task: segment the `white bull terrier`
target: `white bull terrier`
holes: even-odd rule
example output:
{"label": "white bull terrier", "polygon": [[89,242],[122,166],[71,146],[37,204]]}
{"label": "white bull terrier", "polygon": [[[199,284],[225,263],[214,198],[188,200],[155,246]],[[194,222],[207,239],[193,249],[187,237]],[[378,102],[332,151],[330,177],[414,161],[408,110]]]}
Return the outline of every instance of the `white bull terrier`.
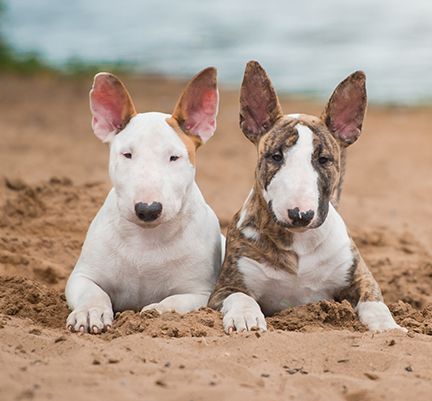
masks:
{"label": "white bull terrier", "polygon": [[218,94],[215,68],[207,68],[193,78],[181,96],[172,115],[156,112],[141,113],[137,114],[129,93],[119,79],[108,73],[97,73],[90,94],[90,106],[92,114],[92,125],[95,135],[110,146],[109,172],[113,187],[90,226],[79,259],[66,285],[66,299],[72,311],[67,319],[67,327],[72,331],[100,333],[113,325],[113,312],[131,309],[136,311],[154,309],[162,313],[168,311],[186,313],[206,305],[222,263],[220,227],[216,215],[206,203],[195,181],[195,153],[197,148],[211,137],[215,131],[218,106]]}

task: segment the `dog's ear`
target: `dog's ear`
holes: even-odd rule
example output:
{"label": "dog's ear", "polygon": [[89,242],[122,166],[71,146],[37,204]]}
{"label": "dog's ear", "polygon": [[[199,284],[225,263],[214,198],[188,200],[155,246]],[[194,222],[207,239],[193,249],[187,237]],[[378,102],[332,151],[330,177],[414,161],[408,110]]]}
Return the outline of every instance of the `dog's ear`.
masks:
{"label": "dog's ear", "polygon": [[214,67],[209,67],[197,74],[187,85],[179,99],[174,109],[172,116],[177,122],[184,133],[196,139],[196,145],[207,142],[214,133],[216,129],[216,118],[218,110],[219,100],[219,96],[217,86],[217,71]]}
{"label": "dog's ear", "polygon": [[250,141],[257,144],[261,136],[270,130],[276,122],[283,114],[277,95],[266,72],[257,61],[249,61],[246,67],[240,93],[240,127],[242,131]]}
{"label": "dog's ear", "polygon": [[322,118],[333,135],[343,146],[347,146],[355,142],[361,134],[362,125],[367,106],[366,81],[366,75],[361,71],[357,71],[349,76],[337,86],[329,100],[323,113]]}
{"label": "dog's ear", "polygon": [[96,136],[104,142],[110,141],[115,134],[122,130],[136,113],[132,100],[126,88],[118,78],[110,73],[103,72],[95,75],[93,85],[89,95],[90,99],[90,107],[92,115],[92,127]]}

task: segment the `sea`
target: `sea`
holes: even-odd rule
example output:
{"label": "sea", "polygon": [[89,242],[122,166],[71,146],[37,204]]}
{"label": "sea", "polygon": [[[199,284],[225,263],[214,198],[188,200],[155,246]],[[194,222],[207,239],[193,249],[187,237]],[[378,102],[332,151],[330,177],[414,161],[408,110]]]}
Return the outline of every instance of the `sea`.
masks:
{"label": "sea", "polygon": [[85,63],[124,63],[137,72],[163,74],[186,79],[209,65],[217,66],[221,85],[239,88],[246,61],[258,60],[268,72],[278,92],[324,99],[328,97],[335,86],[350,73],[360,69],[366,72],[369,98],[374,103],[410,105],[432,103],[432,0],[185,0],[2,0],[4,8],[0,31],[9,43],[20,53],[35,52],[48,63],[60,68],[73,60]]}

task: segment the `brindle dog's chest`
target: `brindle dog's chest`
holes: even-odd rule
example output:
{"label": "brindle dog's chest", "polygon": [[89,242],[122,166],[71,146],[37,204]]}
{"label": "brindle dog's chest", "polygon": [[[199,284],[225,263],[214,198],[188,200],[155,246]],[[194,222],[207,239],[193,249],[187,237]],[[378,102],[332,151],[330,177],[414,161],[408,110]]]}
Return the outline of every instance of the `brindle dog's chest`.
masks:
{"label": "brindle dog's chest", "polygon": [[346,230],[345,224],[334,209],[329,212],[329,217],[322,227],[302,233],[294,234],[293,241],[290,252],[297,254],[297,273],[292,273],[279,267],[272,262],[276,259],[270,258],[264,262],[259,262],[245,255],[238,260],[238,266],[247,287],[258,301],[263,311],[267,315],[277,312],[288,307],[317,301],[325,299],[333,299],[336,293],[350,284],[352,268],[355,262],[350,238]]}

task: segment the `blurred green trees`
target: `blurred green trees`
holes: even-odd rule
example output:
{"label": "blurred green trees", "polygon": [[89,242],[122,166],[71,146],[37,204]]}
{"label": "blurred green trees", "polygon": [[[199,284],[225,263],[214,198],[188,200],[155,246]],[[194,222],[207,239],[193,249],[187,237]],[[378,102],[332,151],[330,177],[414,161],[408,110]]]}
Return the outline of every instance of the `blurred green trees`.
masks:
{"label": "blurred green trees", "polygon": [[[19,54],[9,45],[4,37],[4,32],[0,29],[0,72],[30,73],[51,70],[45,63],[43,63],[37,55],[33,53]],[[0,0],[0,28],[3,24],[2,23],[5,17],[5,6],[3,0]]]}
{"label": "blurred green trees", "polygon": [[109,62],[107,63],[103,62],[95,64],[91,64],[76,58],[72,58],[62,66],[57,68],[50,65],[46,62],[35,52],[28,52],[24,53],[18,52],[9,44],[5,38],[5,33],[2,29],[2,23],[6,17],[6,8],[4,0],[0,0],[0,73],[11,72],[25,74],[30,74],[44,72],[55,72],[70,75],[90,75],[102,70],[108,70],[112,72],[123,73],[133,71],[133,66],[127,63],[119,62],[115,63]]}

